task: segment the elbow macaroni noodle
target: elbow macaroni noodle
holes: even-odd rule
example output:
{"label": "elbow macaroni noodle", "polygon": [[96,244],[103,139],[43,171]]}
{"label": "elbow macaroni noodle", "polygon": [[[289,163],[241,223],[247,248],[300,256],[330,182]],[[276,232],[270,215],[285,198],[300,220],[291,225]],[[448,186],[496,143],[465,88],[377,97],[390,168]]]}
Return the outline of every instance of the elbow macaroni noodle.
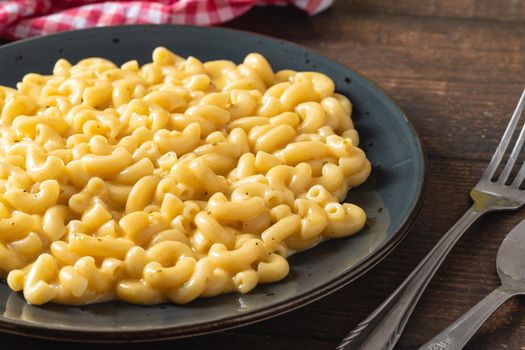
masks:
{"label": "elbow macaroni noodle", "polygon": [[120,66],[101,58],[87,58],[74,65],[63,59],[57,62],[51,75],[27,74],[15,89],[0,86],[0,273],[14,291],[22,291],[27,301],[36,305],[45,303],[84,304],[116,299],[139,304],[151,304],[164,302],[186,303],[198,297],[207,297],[234,291],[246,294],[259,283],[271,283],[282,279],[290,272],[286,257],[295,251],[311,248],[322,240],[352,235],[364,226],[366,216],[362,209],[352,204],[339,204],[349,189],[365,181],[372,169],[362,149],[357,148],[359,140],[351,119],[351,102],[336,92],[333,80],[321,73],[284,70],[275,73],[262,55],[251,52],[239,66],[228,60],[217,60],[204,63],[193,57],[184,59],[161,47],[153,51],[153,62],[140,66],[134,59]]}

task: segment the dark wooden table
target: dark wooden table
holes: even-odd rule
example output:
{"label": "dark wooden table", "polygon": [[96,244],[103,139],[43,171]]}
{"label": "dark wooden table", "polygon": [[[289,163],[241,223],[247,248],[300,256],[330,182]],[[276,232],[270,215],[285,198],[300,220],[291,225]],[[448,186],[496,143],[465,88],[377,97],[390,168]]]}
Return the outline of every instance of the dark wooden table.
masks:
{"label": "dark wooden table", "polygon": [[[144,344],[140,348],[171,349],[333,349],[343,336],[382,302],[409,273],[470,204],[468,193],[486,166],[522,90],[525,86],[525,0],[354,0],[338,0],[332,9],[312,18],[293,8],[257,8],[225,26],[249,30],[289,40],[322,51],[327,55],[354,68],[377,83],[399,101],[421,134],[428,155],[430,175],[425,203],[418,219],[401,245],[380,264],[360,279],[326,298],[280,317],[235,330],[192,339]],[[495,259],[498,247],[505,234],[523,218],[524,211],[493,215],[483,218],[464,236],[445,262],[423,296],[398,344],[398,349],[416,349],[474,305],[499,284],[495,269]],[[468,344],[467,349],[525,349],[525,299],[514,298],[498,310]],[[104,349],[105,345],[66,344],[0,334],[0,349],[58,347],[80,349]],[[111,345],[111,349],[127,349],[130,345]]]}

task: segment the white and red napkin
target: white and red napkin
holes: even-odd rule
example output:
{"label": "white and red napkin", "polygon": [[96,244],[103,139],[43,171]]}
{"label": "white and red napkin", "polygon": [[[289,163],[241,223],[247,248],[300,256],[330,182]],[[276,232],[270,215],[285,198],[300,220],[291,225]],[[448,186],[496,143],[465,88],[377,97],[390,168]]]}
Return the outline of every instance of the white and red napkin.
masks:
{"label": "white and red napkin", "polygon": [[241,15],[254,6],[277,5],[287,5],[292,4],[304,10],[310,15],[318,13],[331,6],[334,0],[169,0],[113,1],[91,0],[0,0],[0,36],[9,39],[17,39],[63,31],[93,27],[111,26],[125,24],[171,24],[212,25],[225,22]]}

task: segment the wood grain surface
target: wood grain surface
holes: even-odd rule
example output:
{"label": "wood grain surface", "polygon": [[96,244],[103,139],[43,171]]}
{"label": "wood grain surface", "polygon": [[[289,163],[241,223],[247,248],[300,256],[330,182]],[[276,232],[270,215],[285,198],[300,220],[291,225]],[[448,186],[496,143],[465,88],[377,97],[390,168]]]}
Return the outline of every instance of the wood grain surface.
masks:
{"label": "wood grain surface", "polygon": [[[252,31],[292,41],[321,51],[328,56],[352,67],[381,86],[396,99],[407,112],[422,137],[428,154],[430,175],[427,195],[421,213],[406,238],[396,250],[370,272],[350,285],[319,301],[283,316],[232,331],[190,339],[144,344],[135,347],[162,349],[333,349],[343,336],[382,302],[410,272],[438,240],[470,205],[468,194],[485,168],[522,90],[525,86],[525,1],[515,0],[340,0],[330,9],[312,18],[291,7],[257,8],[224,26]],[[425,292],[398,344],[397,349],[416,349],[461,315],[499,284],[495,269],[495,261],[497,250],[504,236],[525,215],[523,210],[518,212],[494,214],[481,219],[459,242]],[[468,344],[467,349],[525,349],[525,299],[514,298],[502,306],[489,320]],[[0,335],[0,349],[57,347],[61,344],[10,335]],[[106,348],[102,345],[62,343],[61,347],[79,349]],[[111,345],[111,349],[128,349],[129,345]]]}

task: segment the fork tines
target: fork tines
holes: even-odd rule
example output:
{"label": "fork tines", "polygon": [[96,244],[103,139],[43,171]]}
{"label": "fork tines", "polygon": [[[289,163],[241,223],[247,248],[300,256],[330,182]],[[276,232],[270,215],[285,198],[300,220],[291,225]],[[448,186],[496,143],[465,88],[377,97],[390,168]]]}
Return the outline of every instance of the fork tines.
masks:
{"label": "fork tines", "polygon": [[[523,125],[515,142],[509,157],[505,162],[503,161],[519,122],[525,106],[525,89],[521,96],[517,106],[496,150],[482,178],[484,180],[496,182],[503,185],[510,184],[511,187],[519,188],[522,184],[525,178],[525,162],[521,165],[519,170],[513,181],[510,183],[512,171],[516,164],[522,149],[525,142],[525,124]],[[504,165],[503,169],[499,175],[497,175],[497,169]]]}

